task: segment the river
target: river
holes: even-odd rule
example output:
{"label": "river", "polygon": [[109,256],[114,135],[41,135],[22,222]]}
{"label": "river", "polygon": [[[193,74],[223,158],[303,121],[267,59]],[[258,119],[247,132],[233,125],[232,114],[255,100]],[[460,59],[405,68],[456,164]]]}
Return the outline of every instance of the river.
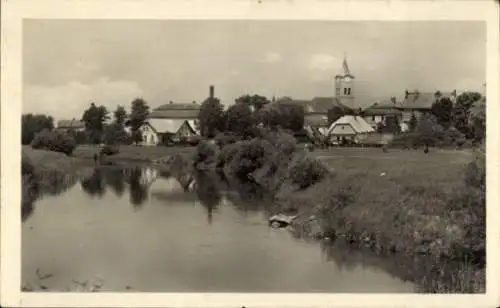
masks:
{"label": "river", "polygon": [[178,180],[148,167],[122,169],[109,167],[87,170],[86,176],[70,188],[55,195],[43,197],[24,213],[22,229],[22,282],[31,286],[38,285],[49,291],[64,291],[73,283],[100,280],[100,291],[161,292],[326,292],[330,293],[361,292],[416,292],[415,285],[393,276],[382,268],[373,265],[388,260],[373,260],[374,256],[366,256],[355,251],[339,248],[327,243],[296,238],[285,229],[274,229],[268,226],[264,202],[256,191],[229,189],[212,178],[199,178],[193,182]]}

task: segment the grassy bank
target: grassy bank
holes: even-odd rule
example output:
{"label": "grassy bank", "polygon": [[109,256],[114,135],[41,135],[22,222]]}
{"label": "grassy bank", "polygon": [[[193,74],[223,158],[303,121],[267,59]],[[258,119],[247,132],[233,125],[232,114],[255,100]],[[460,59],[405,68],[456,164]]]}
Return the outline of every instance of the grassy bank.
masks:
{"label": "grassy bank", "polygon": [[[199,145],[194,164],[202,165],[205,170],[209,164],[229,177],[256,183],[268,190],[275,197],[274,213],[300,214],[292,226],[301,236],[326,237],[357,247],[362,247],[378,254],[386,254],[394,258],[423,262],[432,271],[442,273],[435,277],[425,272],[421,274],[413,273],[413,280],[422,286],[425,292],[484,292],[484,247],[485,243],[484,160],[480,158],[476,165],[467,166],[473,159],[472,152],[450,151],[433,151],[428,155],[418,151],[391,150],[388,154],[376,149],[327,153],[306,153],[299,149],[292,138],[283,133],[265,131],[257,138],[223,145],[219,149],[206,145]],[[451,263],[458,265],[451,271],[443,270]]]}
{"label": "grassy bank", "polygon": [[[119,151],[118,153],[108,157],[108,160],[112,162],[149,162],[177,154],[189,154],[194,152],[195,147],[185,147],[147,146],[141,146],[125,145],[119,147]],[[100,147],[96,146],[82,145],[76,148],[72,154],[72,157],[82,159],[93,160],[95,154],[99,154]]]}

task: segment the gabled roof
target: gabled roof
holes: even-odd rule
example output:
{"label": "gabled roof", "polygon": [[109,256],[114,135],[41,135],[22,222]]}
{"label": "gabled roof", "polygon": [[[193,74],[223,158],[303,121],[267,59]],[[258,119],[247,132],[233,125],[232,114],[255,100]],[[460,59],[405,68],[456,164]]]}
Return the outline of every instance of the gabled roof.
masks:
{"label": "gabled roof", "polygon": [[[407,97],[403,100],[401,108],[404,109],[431,109],[433,104],[437,100],[436,92],[418,92],[408,92]],[[451,92],[440,92],[440,97],[447,97],[452,98],[457,93]]]}
{"label": "gabled roof", "polygon": [[148,120],[149,125],[154,129],[156,133],[176,133],[186,121],[187,124],[187,121],[183,119],[162,119],[152,118]]}
{"label": "gabled roof", "polygon": [[328,134],[338,125],[350,125],[356,134],[357,133],[370,133],[375,131],[363,118],[359,116],[345,115],[333,123],[332,124],[328,130]]}
{"label": "gabled roof", "polygon": [[379,103],[376,102],[363,110],[363,115],[369,116],[378,115],[397,115],[401,114],[401,110],[400,110],[402,106],[401,103],[397,102],[387,101],[383,101]]}
{"label": "gabled roof", "polygon": [[58,121],[57,128],[75,128],[73,129],[80,128],[84,128],[85,126],[84,122],[83,121],[79,121],[75,119],[71,119],[73,120],[62,120]]}
{"label": "gabled roof", "polygon": [[148,118],[159,118],[180,119],[193,119],[197,118],[201,105],[196,103],[168,103],[170,104],[165,104],[153,109]]}

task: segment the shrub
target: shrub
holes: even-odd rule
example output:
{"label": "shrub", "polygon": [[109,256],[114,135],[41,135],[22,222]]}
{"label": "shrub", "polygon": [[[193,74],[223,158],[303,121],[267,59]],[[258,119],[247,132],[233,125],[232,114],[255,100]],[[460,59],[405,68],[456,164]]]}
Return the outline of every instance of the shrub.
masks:
{"label": "shrub", "polygon": [[300,189],[304,189],[320,181],[325,177],[328,172],[326,168],[318,161],[304,156],[301,160],[293,164],[289,170],[289,177],[292,183],[299,186]]}
{"label": "shrub", "polygon": [[32,148],[37,149],[41,149],[63,153],[67,155],[71,155],[76,146],[75,140],[69,135],[64,132],[44,130],[36,135],[31,144]]}
{"label": "shrub", "polygon": [[272,151],[272,144],[271,144],[265,140],[257,139],[253,139],[249,141],[241,141],[236,143],[238,150],[233,158],[230,163],[230,170],[231,174],[241,179],[248,179],[249,174],[253,173],[257,169],[263,166],[263,165],[268,158]]}
{"label": "shrub", "polygon": [[217,152],[216,146],[205,141],[201,141],[197,146],[193,158],[193,164],[197,169],[202,168],[211,167],[215,167]]}
{"label": "shrub", "polygon": [[109,156],[114,155],[119,153],[119,148],[116,146],[108,145],[106,145],[102,147],[100,151],[100,154],[104,154]]}
{"label": "shrub", "polygon": [[215,140],[214,140],[216,145],[221,149],[227,145],[233,144],[236,142],[241,140],[241,137],[231,133],[220,133],[216,135]]}
{"label": "shrub", "polygon": [[229,165],[232,160],[236,155],[239,149],[239,146],[235,144],[227,144],[229,145],[224,146],[220,152],[217,158],[216,167],[217,169],[221,169],[225,167],[223,166]]}

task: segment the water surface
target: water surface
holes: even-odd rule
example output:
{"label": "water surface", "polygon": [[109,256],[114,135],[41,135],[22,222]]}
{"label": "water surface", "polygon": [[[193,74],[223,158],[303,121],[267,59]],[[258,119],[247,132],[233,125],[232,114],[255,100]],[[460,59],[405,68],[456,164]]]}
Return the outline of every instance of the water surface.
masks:
{"label": "water surface", "polygon": [[309,242],[295,238],[286,229],[273,229],[268,226],[264,203],[256,191],[242,190],[236,191],[228,190],[212,178],[200,178],[192,182],[167,177],[150,168],[116,168],[91,169],[80,182],[58,195],[45,197],[36,202],[31,210],[26,210],[22,231],[22,281],[33,285],[40,273],[54,275],[42,282],[51,291],[63,291],[74,281],[89,281],[98,278],[102,280],[102,291],[205,292],[414,292],[414,285],[403,281],[376,266],[374,257],[316,242]]}

